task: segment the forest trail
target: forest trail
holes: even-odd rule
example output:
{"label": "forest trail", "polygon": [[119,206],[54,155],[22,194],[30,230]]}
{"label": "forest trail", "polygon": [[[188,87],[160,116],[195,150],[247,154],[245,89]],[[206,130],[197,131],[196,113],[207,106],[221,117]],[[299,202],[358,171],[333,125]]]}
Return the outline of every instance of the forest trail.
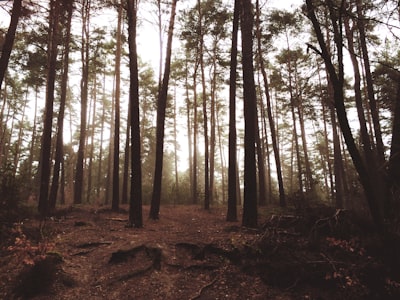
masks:
{"label": "forest trail", "polygon": [[[362,299],[385,295],[393,298],[399,296],[399,283],[386,270],[382,262],[370,256],[358,237],[350,236],[346,239],[335,237],[326,228],[335,219],[334,215],[310,221],[301,216],[277,214],[264,215],[263,226],[258,229],[241,228],[240,222],[225,222],[225,208],[216,208],[206,211],[197,206],[166,206],[161,208],[160,220],[154,221],[145,219],[145,227],[140,229],[126,228],[128,213],[123,209],[118,214],[106,209],[87,207],[74,208],[64,216],[47,221],[42,233],[41,245],[45,248],[42,252],[32,246],[40,237],[37,220],[25,220],[20,231],[14,230],[9,237],[9,241],[19,238],[20,248],[2,248],[0,260],[0,299],[7,299],[235,299]],[[34,267],[25,266],[21,262],[28,256],[37,261]],[[142,214],[147,217],[149,209],[146,205]],[[384,276],[373,282],[372,277],[378,275]],[[22,250],[29,243],[32,251]]]}

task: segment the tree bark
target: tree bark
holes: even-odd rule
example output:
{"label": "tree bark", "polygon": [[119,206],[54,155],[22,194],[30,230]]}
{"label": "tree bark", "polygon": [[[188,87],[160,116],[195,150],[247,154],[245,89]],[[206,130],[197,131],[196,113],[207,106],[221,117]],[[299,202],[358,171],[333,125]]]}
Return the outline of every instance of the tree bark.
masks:
{"label": "tree bark", "polygon": [[162,85],[158,97],[156,139],[156,158],[154,178],[153,192],[151,204],[149,217],[154,220],[159,219],[159,214],[161,197],[162,177],[163,162],[164,140],[165,115],[167,100],[170,70],[173,34],[177,0],[173,0],[171,9],[171,13],[168,32],[167,50]]}
{"label": "tree bark", "polygon": [[140,120],[139,111],[139,83],[136,38],[137,10],[137,0],[127,0],[128,7],[127,11],[128,19],[128,32],[129,54],[130,84],[129,103],[131,118],[130,131],[131,129],[131,187],[130,196],[129,219],[128,226],[139,228],[143,227],[142,208],[142,179],[141,156]]}
{"label": "tree bark", "polygon": [[87,124],[88,92],[89,70],[89,58],[90,34],[89,29],[91,0],[82,0],[82,29],[81,35],[82,43],[81,55],[82,69],[82,75],[80,84],[81,92],[81,118],[80,131],[79,146],[77,156],[74,192],[74,204],[81,204],[82,202],[84,179],[84,162],[86,145],[85,145],[87,129]]}
{"label": "tree bark", "polygon": [[115,113],[114,140],[114,144],[113,167],[113,185],[112,208],[113,211],[118,211],[119,207],[119,198],[120,194],[119,189],[119,157],[120,151],[119,147],[120,143],[120,99],[121,74],[120,74],[122,43],[121,39],[122,23],[122,3],[118,3],[118,17],[117,26],[116,43],[115,66]]}
{"label": "tree bark", "polygon": [[40,185],[38,209],[43,218],[48,212],[48,200],[51,166],[51,139],[53,114],[54,98],[56,74],[57,48],[59,19],[60,7],[60,1],[54,0],[50,2],[49,30],[48,43],[48,59],[46,99],[44,120],[41,152],[39,165],[40,175]]}
{"label": "tree bark", "polygon": [[232,35],[230,70],[229,104],[229,141],[228,184],[228,195],[227,221],[236,221],[237,219],[237,172],[237,154],[236,119],[236,88],[237,56],[238,52],[237,48],[238,38],[238,33],[240,10],[240,0],[235,0],[234,5],[234,11]]}
{"label": "tree bark", "polygon": [[11,16],[10,24],[7,33],[5,37],[3,46],[0,59],[0,90],[2,89],[2,85],[4,78],[8,65],[9,60],[14,43],[15,35],[19,20],[22,10],[22,0],[14,0]]}
{"label": "tree bark", "polygon": [[207,96],[205,76],[204,55],[204,45],[203,20],[201,2],[202,1],[198,0],[197,5],[198,5],[199,25],[198,23],[199,37],[199,60],[201,77],[202,89],[202,96],[203,118],[204,144],[204,208],[208,211],[210,204],[210,185],[209,162],[209,144],[208,125],[207,102]]}
{"label": "tree bark", "polygon": [[54,210],[56,206],[57,194],[58,194],[59,180],[61,167],[63,166],[63,137],[64,121],[68,79],[69,63],[70,42],[71,38],[71,24],[73,9],[73,5],[72,0],[64,1],[65,8],[67,12],[66,33],[64,43],[63,70],[61,84],[60,106],[57,119],[57,128],[56,149],[52,183],[50,193],[49,200],[50,206],[50,210]]}
{"label": "tree bark", "polygon": [[256,101],[256,97],[254,77],[253,56],[253,26],[254,16],[253,16],[251,0],[242,0],[242,17],[241,21],[242,41],[242,54],[243,76],[244,112],[245,130],[245,136],[244,183],[244,195],[243,214],[242,225],[248,227],[257,227],[257,184],[256,175],[255,138]]}

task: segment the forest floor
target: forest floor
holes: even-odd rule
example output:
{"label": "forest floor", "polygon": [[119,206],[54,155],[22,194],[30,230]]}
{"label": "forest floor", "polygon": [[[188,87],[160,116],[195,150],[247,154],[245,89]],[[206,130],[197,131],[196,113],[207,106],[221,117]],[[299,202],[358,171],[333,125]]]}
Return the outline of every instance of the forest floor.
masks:
{"label": "forest floor", "polygon": [[[41,231],[38,219],[30,218],[9,226],[3,224],[1,228],[0,261],[0,299],[224,299],[400,299],[400,283],[399,270],[385,261],[385,255],[377,245],[376,239],[369,233],[365,224],[355,222],[349,212],[324,209],[300,213],[284,211],[274,208],[261,209],[259,221],[261,227],[254,229],[241,227],[241,222],[225,222],[226,208],[216,208],[206,211],[197,206],[161,206],[160,220],[154,221],[144,218],[144,227],[140,229],[126,228],[128,218],[127,207],[118,213],[105,209],[90,207],[78,207],[60,210],[57,216],[47,220]],[[143,208],[144,217],[148,215],[149,206]]]}

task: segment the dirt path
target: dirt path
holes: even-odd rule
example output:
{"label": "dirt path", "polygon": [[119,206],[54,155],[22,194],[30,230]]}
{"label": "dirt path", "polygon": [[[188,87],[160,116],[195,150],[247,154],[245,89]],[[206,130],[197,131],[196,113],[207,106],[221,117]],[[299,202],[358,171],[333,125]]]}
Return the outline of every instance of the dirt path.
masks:
{"label": "dirt path", "polygon": [[[257,230],[242,228],[240,222],[226,223],[225,210],[215,208],[208,212],[196,206],[179,206],[175,207],[162,207],[159,221],[145,220],[144,229],[125,228],[128,216],[126,212],[114,213],[108,210],[89,208],[74,208],[64,218],[49,220],[42,232],[42,245],[46,245],[46,259],[29,268],[21,263],[28,252],[24,250],[2,251],[0,258],[0,299],[113,299],[323,299],[362,299],[377,292],[367,287],[362,277],[364,270],[381,271],[383,266],[368,256],[363,248],[352,240],[348,241],[324,237],[316,243],[310,240],[310,228],[305,228],[304,219],[294,216],[271,218],[269,224]],[[21,231],[10,238],[23,240],[22,235],[26,237],[20,248],[34,247],[26,241],[39,240],[38,221],[27,219],[21,227]],[[400,285],[393,279],[384,287],[393,289],[385,295],[400,295]],[[143,214],[147,217],[149,208],[145,206]]]}

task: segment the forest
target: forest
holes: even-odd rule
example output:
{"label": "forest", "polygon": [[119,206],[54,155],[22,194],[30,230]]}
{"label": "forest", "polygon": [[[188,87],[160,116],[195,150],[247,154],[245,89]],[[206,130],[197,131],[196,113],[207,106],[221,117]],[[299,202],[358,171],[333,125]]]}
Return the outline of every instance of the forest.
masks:
{"label": "forest", "polygon": [[153,0],[149,1],[127,0],[6,0],[0,2],[0,235],[0,299],[213,299],[399,299],[400,289],[400,3],[392,0],[320,0],[288,1],[262,0]]}

